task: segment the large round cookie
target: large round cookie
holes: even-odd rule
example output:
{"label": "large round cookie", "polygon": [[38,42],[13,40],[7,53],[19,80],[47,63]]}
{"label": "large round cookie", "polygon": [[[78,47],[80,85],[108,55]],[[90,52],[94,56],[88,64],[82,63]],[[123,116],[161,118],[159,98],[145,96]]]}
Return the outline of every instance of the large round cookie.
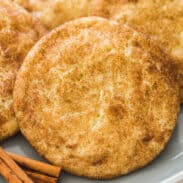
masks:
{"label": "large round cookie", "polygon": [[25,56],[29,50],[33,45],[45,31],[45,29],[38,21],[33,19],[30,14],[29,14],[22,8],[18,6],[14,3],[7,0],[0,0],[0,89],[0,141],[14,134],[18,131],[18,126],[15,117],[12,105],[13,100],[12,96],[12,92],[17,71],[21,64]]}
{"label": "large round cookie", "polygon": [[90,4],[91,0],[44,0],[14,0],[15,2],[19,4],[25,8],[35,16],[39,18],[49,29],[52,29],[57,26],[67,21],[75,19],[81,17],[88,16],[90,8]]}
{"label": "large round cookie", "polygon": [[176,122],[179,105],[179,89],[175,77],[175,73],[174,66],[170,64],[169,58],[146,37],[127,27],[119,25],[115,22],[100,18],[92,17],[80,19],[67,23],[53,31],[39,41],[26,58],[24,63],[20,70],[16,81],[14,93],[14,104],[16,113],[21,131],[35,149],[43,156],[53,164],[62,166],[65,170],[81,176],[104,179],[122,175],[144,166],[152,160],[163,150],[171,135]]}
{"label": "large round cookie", "polygon": [[168,52],[175,59],[174,61],[177,65],[179,69],[179,79],[181,90],[181,100],[183,103],[183,1],[181,0],[94,0],[95,4],[92,13],[94,15],[100,16],[116,20],[121,23],[125,23],[140,31],[142,31],[150,36],[157,41],[159,41],[160,46]]}

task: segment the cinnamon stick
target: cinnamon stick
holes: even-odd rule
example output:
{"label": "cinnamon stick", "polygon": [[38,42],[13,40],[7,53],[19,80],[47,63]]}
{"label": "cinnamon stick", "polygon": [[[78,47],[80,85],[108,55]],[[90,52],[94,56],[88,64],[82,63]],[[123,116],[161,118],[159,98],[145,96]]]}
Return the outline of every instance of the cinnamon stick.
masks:
{"label": "cinnamon stick", "polygon": [[59,177],[61,170],[61,168],[56,166],[50,165],[46,163],[41,162],[34,160],[21,156],[8,152],[6,153],[16,162],[22,166],[33,170],[41,173],[49,175],[55,177]]}
{"label": "cinnamon stick", "polygon": [[42,183],[40,182],[51,183],[57,183],[58,179],[59,178],[56,178],[48,176],[42,174],[36,173],[29,171],[25,171],[25,172],[31,179],[37,183],[39,182]]}
{"label": "cinnamon stick", "polygon": [[0,158],[0,175],[2,175],[5,179],[6,180],[8,181],[6,182],[13,183],[22,183],[22,182],[14,173]]}
{"label": "cinnamon stick", "polygon": [[8,156],[4,150],[0,147],[0,159],[11,169],[22,182],[27,183],[33,183],[33,182],[25,173],[12,159]]}

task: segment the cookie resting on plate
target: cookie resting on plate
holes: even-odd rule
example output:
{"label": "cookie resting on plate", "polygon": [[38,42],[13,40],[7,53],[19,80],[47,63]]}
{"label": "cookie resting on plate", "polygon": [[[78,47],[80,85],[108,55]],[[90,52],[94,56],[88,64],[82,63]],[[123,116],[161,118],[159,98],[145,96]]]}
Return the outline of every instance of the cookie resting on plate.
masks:
{"label": "cookie resting on plate", "polygon": [[34,148],[51,163],[61,166],[67,171],[77,175],[100,179],[106,179],[126,174],[144,166],[153,160],[164,148],[170,138],[176,123],[179,106],[179,90],[178,83],[176,79],[176,69],[171,63],[170,58],[147,37],[126,26],[122,26],[116,22],[101,18],[93,17],[88,17],[69,22],[59,27],[41,39],[29,53],[24,62],[18,74],[15,86],[14,95],[14,104],[16,116],[22,133]]}

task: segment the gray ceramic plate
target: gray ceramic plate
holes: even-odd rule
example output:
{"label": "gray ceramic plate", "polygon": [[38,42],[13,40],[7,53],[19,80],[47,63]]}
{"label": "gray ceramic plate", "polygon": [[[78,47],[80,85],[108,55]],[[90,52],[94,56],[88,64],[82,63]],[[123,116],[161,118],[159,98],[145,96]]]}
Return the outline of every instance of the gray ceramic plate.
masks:
{"label": "gray ceramic plate", "polygon": [[[64,172],[62,173],[60,182],[65,183],[104,183],[102,182],[109,183],[160,183],[158,182],[165,183],[169,183],[178,182],[182,179],[183,181],[183,105],[181,112],[179,116],[178,123],[175,131],[170,142],[165,150],[161,154],[158,158],[149,165],[140,170],[137,171],[130,174],[113,180],[105,181],[91,180],[70,175]],[[19,134],[13,138],[11,138],[3,143],[3,147],[9,151],[14,152],[18,154],[24,155],[35,159],[42,160],[39,156],[30,146],[22,136]],[[0,178],[0,183],[6,182]]]}

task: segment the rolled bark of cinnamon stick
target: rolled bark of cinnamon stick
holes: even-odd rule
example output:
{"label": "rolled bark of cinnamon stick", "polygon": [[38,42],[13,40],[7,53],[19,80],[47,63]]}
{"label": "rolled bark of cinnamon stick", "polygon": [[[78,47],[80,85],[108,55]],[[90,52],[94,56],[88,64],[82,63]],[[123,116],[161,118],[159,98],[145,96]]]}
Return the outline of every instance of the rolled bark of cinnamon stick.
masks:
{"label": "rolled bark of cinnamon stick", "polygon": [[52,183],[57,183],[58,182],[58,178],[56,178],[52,177],[37,173],[29,171],[24,170],[26,171],[25,172],[31,179],[37,183],[39,182]]}
{"label": "rolled bark of cinnamon stick", "polygon": [[14,172],[17,177],[24,183],[33,183],[33,182],[25,173],[18,165],[14,162],[4,150],[0,147],[0,158],[7,166],[8,167],[13,171],[11,172]]}
{"label": "rolled bark of cinnamon stick", "polygon": [[22,183],[22,182],[14,173],[0,158],[0,175],[2,175],[7,182],[12,183]]}
{"label": "rolled bark of cinnamon stick", "polygon": [[45,163],[34,160],[21,156],[8,152],[6,153],[16,162],[20,165],[27,168],[34,170],[34,171],[49,175],[55,177],[59,177],[61,170],[61,168],[56,166],[55,166]]}

